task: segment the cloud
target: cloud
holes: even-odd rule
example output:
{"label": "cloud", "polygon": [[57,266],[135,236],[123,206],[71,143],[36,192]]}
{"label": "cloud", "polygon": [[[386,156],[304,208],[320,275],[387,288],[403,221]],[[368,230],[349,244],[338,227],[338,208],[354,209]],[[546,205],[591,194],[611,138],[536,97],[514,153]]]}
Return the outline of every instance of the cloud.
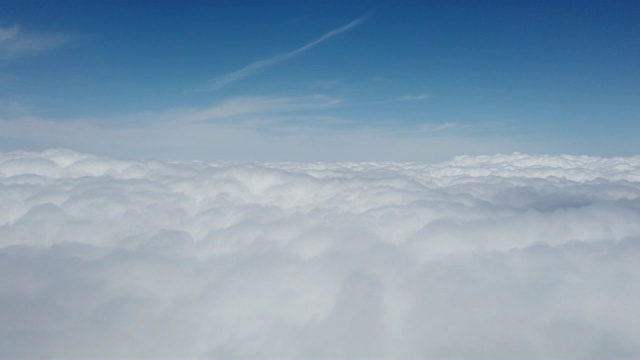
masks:
{"label": "cloud", "polygon": [[[42,149],[53,147],[64,147],[119,157],[141,159],[153,157],[178,160],[193,159],[249,161],[258,160],[307,161],[312,160],[335,161],[353,160],[368,161],[375,159],[428,160],[448,158],[470,148],[485,152],[497,152],[507,147],[503,141],[480,142],[470,137],[456,137],[443,130],[462,127],[454,123],[432,123],[368,122],[333,115],[332,110],[345,104],[344,98],[319,94],[296,96],[244,96],[226,99],[208,107],[175,109],[135,114],[112,118],[82,118],[66,120],[49,119],[36,116],[19,116],[18,108],[14,108],[15,118],[0,119],[0,137],[6,139],[3,149],[8,150],[19,148]],[[114,148],[113,143],[122,144]]]}
{"label": "cloud", "polygon": [[12,26],[14,27],[6,28],[0,28],[0,43],[4,42],[13,38],[21,31],[17,25]]}
{"label": "cloud", "polygon": [[0,28],[0,59],[9,60],[48,51],[66,44],[75,39],[75,36],[67,34],[46,34],[24,33],[18,25],[8,28]]}
{"label": "cloud", "polygon": [[376,104],[383,104],[396,103],[403,102],[418,101],[427,99],[431,98],[431,94],[420,94],[418,95],[408,95],[397,98],[394,98],[386,100],[374,102],[372,103]]}
{"label": "cloud", "polygon": [[228,99],[218,105],[208,108],[191,110],[177,116],[182,122],[194,122],[210,120],[217,120],[235,118],[242,116],[261,115],[296,112],[302,110],[319,109],[331,107],[341,103],[342,99],[321,95],[309,95],[307,96],[285,97],[263,96],[246,96]]}
{"label": "cloud", "polygon": [[0,346],[1,358],[364,358],[638,358],[640,351],[635,305],[640,294],[640,157],[534,156],[519,154],[484,156],[461,156],[444,163],[234,163],[126,161],[53,148],[39,153],[19,151],[0,154]]}
{"label": "cloud", "polygon": [[389,123],[352,120],[320,113],[308,114],[305,110],[330,110],[341,102],[340,98],[313,95],[297,97],[243,97],[227,100],[208,108],[177,109],[163,112],[138,114],[115,118],[96,118],[65,120],[55,120],[32,116],[0,120],[0,137],[11,139],[14,146],[4,145],[7,150],[19,148],[42,149],[53,147],[66,147],[78,150],[132,159],[161,158],[179,160],[194,159],[248,161],[264,160],[297,161],[366,161],[379,160],[414,161],[439,161],[463,153],[490,153],[532,149],[525,142],[510,143],[509,139],[477,138],[471,128],[467,133],[455,134],[444,130],[451,127],[465,127],[452,124],[404,124],[400,130],[389,131]]}
{"label": "cloud", "polygon": [[337,28],[324,34],[319,38],[310,42],[303,46],[294,50],[284,53],[278,54],[269,58],[258,61],[231,73],[221,76],[215,79],[207,86],[206,90],[217,90],[231,83],[254,74],[266,68],[296,56],[310,49],[331,38],[341,34],[359,25],[366,20],[362,17],[352,21],[345,25]]}
{"label": "cloud", "polygon": [[0,99],[0,114],[24,114],[35,113],[34,109],[19,98],[6,98],[4,99]]}
{"label": "cloud", "polygon": [[421,94],[417,95],[407,95],[400,98],[395,99],[388,101],[391,102],[397,102],[414,101],[427,99],[431,97],[431,95],[427,94]]}
{"label": "cloud", "polygon": [[401,100],[405,101],[409,101],[420,100],[426,99],[431,97],[431,95],[427,94],[421,94],[419,95],[408,95],[401,98]]}

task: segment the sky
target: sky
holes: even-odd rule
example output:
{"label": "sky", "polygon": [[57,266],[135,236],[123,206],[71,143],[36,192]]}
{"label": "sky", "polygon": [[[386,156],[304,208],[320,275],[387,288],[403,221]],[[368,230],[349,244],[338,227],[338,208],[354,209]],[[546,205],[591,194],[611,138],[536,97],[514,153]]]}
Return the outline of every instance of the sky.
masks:
{"label": "sky", "polygon": [[102,1],[0,1],[0,150],[41,150],[59,147],[128,159],[186,159],[247,161],[443,161],[454,156],[520,152],[536,154],[583,154],[601,156],[629,156],[640,152],[636,134],[640,132],[640,9],[638,1],[384,1]]}
{"label": "sky", "polygon": [[640,2],[634,1],[196,1],[63,1],[0,0],[0,325],[0,359],[56,358],[305,359],[640,359],[640,326],[636,310],[640,289]]}

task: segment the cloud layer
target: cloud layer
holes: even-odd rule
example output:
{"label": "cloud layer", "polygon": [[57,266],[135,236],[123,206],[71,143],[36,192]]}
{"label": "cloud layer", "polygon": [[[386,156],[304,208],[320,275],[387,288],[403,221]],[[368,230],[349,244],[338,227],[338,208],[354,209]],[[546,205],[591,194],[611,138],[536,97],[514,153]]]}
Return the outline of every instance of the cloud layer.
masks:
{"label": "cloud layer", "polygon": [[520,154],[457,158],[443,164],[395,163],[270,163],[128,162],[64,150],[48,150],[40,153],[16,152],[0,154],[0,325],[0,358],[8,358],[418,358],[640,358],[640,326],[635,309],[640,290],[640,157],[618,158],[528,156]]}

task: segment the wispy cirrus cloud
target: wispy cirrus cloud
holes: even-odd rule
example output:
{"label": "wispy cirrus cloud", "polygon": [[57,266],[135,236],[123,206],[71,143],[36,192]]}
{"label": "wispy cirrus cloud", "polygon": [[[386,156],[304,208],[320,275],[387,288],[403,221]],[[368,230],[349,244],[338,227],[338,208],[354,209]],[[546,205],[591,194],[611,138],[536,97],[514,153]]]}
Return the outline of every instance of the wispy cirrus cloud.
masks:
{"label": "wispy cirrus cloud", "polygon": [[412,101],[428,99],[432,96],[428,94],[421,94],[419,95],[410,95],[404,96],[396,100],[399,101]]}
{"label": "wispy cirrus cloud", "polygon": [[69,34],[48,34],[26,33],[17,25],[7,28],[0,28],[0,59],[9,60],[21,57],[48,51],[68,43],[77,37]]}
{"label": "wispy cirrus cloud", "polygon": [[14,25],[13,27],[7,28],[0,28],[0,43],[13,38],[18,34],[20,30],[18,26]]}
{"label": "wispy cirrus cloud", "polygon": [[218,120],[245,116],[295,112],[305,110],[310,110],[328,108],[342,103],[342,99],[339,98],[316,94],[312,95],[288,97],[268,96],[245,96],[228,99],[215,106],[205,108],[201,108],[181,113],[180,118],[180,122],[197,122],[211,120]]}
{"label": "wispy cirrus cloud", "polygon": [[414,101],[418,101],[427,99],[431,98],[431,94],[419,94],[417,95],[408,95],[379,102],[380,103],[394,103],[401,102]]}
{"label": "wispy cirrus cloud", "polygon": [[526,144],[476,137],[472,128],[465,132],[447,131],[465,127],[455,123],[424,122],[404,123],[391,120],[372,121],[336,115],[332,109],[345,105],[342,98],[315,94],[300,96],[280,96],[272,95],[230,98],[207,107],[178,108],[103,118],[50,119],[43,115],[26,116],[21,112],[9,112],[5,115],[0,114],[0,149],[7,150],[18,148],[16,144],[29,144],[31,149],[44,149],[52,147],[63,147],[127,158],[205,159],[245,161],[269,160],[304,161],[370,161],[374,159],[410,161],[441,160],[462,153],[486,153],[507,152],[512,149],[527,150]]}
{"label": "wispy cirrus cloud", "polygon": [[291,51],[283,53],[261,60],[255,62],[236,71],[226,74],[214,79],[204,90],[217,90],[231,83],[259,72],[263,69],[294,57],[312,48],[329,39],[351,30],[365,21],[367,17],[361,17],[343,26],[337,28],[326,33],[317,39],[312,41],[301,47]]}

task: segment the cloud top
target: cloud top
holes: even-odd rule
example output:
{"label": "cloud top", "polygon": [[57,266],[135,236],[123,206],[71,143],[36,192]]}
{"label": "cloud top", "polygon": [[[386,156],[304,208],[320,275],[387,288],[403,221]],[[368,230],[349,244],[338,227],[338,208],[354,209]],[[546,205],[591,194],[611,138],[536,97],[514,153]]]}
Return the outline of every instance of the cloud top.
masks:
{"label": "cloud top", "polygon": [[0,358],[74,357],[125,358],[266,358],[636,358],[640,355],[639,328],[634,306],[640,292],[640,157],[534,156],[519,154],[456,158],[446,163],[264,163],[146,162],[124,161],[54,148],[40,153],[20,152],[0,153],[0,323]]}

